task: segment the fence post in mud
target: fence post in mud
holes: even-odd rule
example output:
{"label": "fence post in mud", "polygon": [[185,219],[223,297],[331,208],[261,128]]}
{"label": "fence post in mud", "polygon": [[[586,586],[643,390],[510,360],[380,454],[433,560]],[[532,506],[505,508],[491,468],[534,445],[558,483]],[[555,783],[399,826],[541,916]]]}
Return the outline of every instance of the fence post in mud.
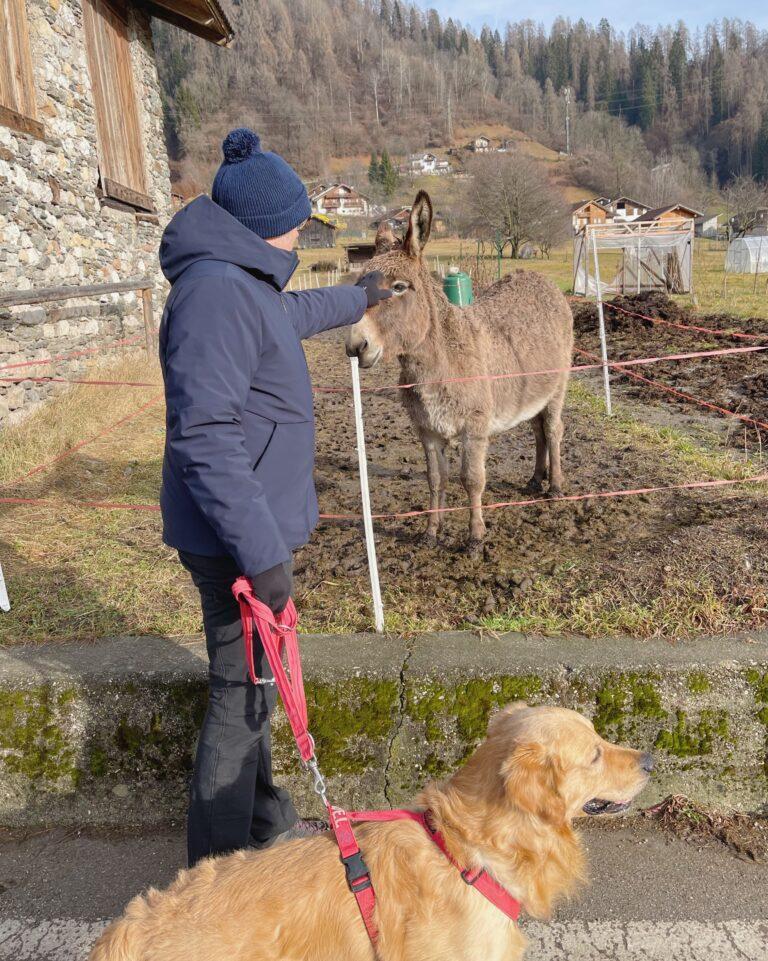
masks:
{"label": "fence post in mud", "polygon": [[152,294],[152,288],[144,288],[141,290],[142,310],[145,332],[145,339],[147,355],[150,361],[154,359],[155,355],[155,335],[156,333],[154,325]]}
{"label": "fence post in mud", "polygon": [[372,594],[375,630],[379,633],[384,632],[384,617],[372,520],[365,439],[360,386],[358,357],[354,356],[350,358],[357,446],[365,538]]}
{"label": "fence post in mud", "polygon": [[0,610],[4,612],[10,612],[10,605],[4,576],[1,564],[0,566]]}
{"label": "fence post in mud", "polygon": [[606,410],[608,416],[612,416],[612,408],[608,361],[606,332],[602,296],[597,243],[595,230],[591,231],[594,260],[595,276],[595,292],[598,315],[603,375]]}

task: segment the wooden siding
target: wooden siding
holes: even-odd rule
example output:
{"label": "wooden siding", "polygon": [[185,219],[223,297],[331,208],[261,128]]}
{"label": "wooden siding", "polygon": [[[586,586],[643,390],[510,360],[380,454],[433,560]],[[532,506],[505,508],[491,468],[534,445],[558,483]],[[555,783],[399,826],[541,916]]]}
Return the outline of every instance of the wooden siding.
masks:
{"label": "wooden siding", "polygon": [[83,0],[84,22],[87,56],[95,109],[101,186],[104,195],[143,210],[153,211],[154,207],[147,193],[144,149],[131,60],[128,28],[125,10],[105,0]]}
{"label": "wooden siding", "polygon": [[37,111],[25,4],[26,0],[0,0],[0,97],[0,123],[37,137],[43,137],[43,126],[36,120]]}

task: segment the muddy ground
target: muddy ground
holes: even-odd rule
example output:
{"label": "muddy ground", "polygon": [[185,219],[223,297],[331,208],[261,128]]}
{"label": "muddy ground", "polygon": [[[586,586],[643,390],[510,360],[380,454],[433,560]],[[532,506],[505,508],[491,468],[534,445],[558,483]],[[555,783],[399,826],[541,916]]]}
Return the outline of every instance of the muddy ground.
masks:
{"label": "muddy ground", "polygon": [[[631,297],[620,297],[610,302],[605,312],[610,360],[618,360],[692,352],[768,345],[768,321],[764,319],[745,320],[724,314],[695,316],[662,294],[649,293]],[[768,443],[768,350],[632,368],[647,378],[766,425],[762,428],[727,416],[714,414],[715,418],[722,419],[730,445],[756,451]],[[613,378],[618,395],[636,397],[646,402],[666,404],[684,412],[711,415],[703,406],[684,400],[615,371]],[[585,350],[600,352],[595,304],[575,302],[573,306],[577,344]],[[691,324],[722,332],[738,332],[754,335],[749,339],[687,331],[624,314],[611,308],[610,303],[637,314],[678,324]],[[577,354],[576,363],[586,362]]]}
{"label": "muddy ground", "polygon": [[[762,624],[768,615],[768,525],[763,508],[765,488],[735,487],[717,491],[680,491],[596,501],[548,503],[487,512],[488,538],[479,558],[465,553],[467,514],[449,514],[442,543],[437,549],[420,543],[425,518],[376,521],[377,547],[390,627],[427,624],[447,626],[479,621],[490,627],[594,633],[679,634],[736,629]],[[724,419],[689,406],[685,409],[620,377],[615,384],[623,416],[608,423],[599,409],[600,379],[581,374],[566,408],[563,459],[569,493],[671,485],[748,470],[732,447],[741,431],[723,434]],[[342,619],[353,629],[370,624],[365,547],[359,523],[324,522],[310,546],[297,555],[298,582],[305,610],[311,609],[315,629]],[[365,394],[364,403],[374,513],[415,511],[427,505],[428,493],[422,450],[395,393]],[[318,433],[317,487],[323,513],[359,513],[360,504],[351,402],[348,394],[317,394]],[[756,391],[748,402],[737,400],[757,376],[767,376],[765,354],[687,366],[668,364],[651,376],[713,401],[768,420],[768,401]],[[525,424],[493,441],[488,463],[487,503],[525,498],[524,487],[533,470],[533,437]],[[623,319],[611,331],[611,356],[638,356],[699,348],[708,342]],[[347,385],[349,368],[338,340],[319,340],[307,346],[315,384]],[[577,315],[577,343],[590,351],[597,347],[595,326],[584,308]],[[364,385],[397,383],[398,371],[394,364],[362,372]],[[465,504],[455,457],[449,504]],[[731,327],[726,318],[703,318],[697,322]],[[759,323],[740,322],[740,330],[757,330]]]}

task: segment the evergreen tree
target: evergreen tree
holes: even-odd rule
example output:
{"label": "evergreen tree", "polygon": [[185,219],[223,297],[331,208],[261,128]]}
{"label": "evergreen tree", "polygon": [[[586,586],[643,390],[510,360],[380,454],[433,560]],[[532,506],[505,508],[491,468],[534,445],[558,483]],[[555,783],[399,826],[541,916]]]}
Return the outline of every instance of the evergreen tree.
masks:
{"label": "evergreen tree", "polygon": [[382,152],[381,159],[379,165],[379,176],[378,183],[387,199],[393,195],[399,184],[399,176],[391,161],[386,147]]}
{"label": "evergreen tree", "polygon": [[368,168],[368,180],[370,184],[374,186],[381,183],[381,170],[376,152],[372,152]]}

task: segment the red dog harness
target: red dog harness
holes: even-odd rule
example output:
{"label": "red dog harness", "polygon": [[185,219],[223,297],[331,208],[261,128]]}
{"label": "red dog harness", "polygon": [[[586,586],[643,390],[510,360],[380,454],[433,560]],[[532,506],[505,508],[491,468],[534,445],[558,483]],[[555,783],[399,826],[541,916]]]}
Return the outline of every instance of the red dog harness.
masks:
{"label": "red dog harness", "polygon": [[[270,666],[304,765],[313,775],[315,792],[320,796],[327,809],[329,820],[337,842],[349,887],[355,897],[369,937],[375,950],[378,939],[378,931],[374,917],[376,901],[374,888],[352,827],[353,822],[411,820],[421,825],[431,839],[460,873],[463,881],[474,888],[513,921],[518,921],[522,905],[483,869],[476,870],[462,867],[449,852],[442,834],[431,826],[428,813],[408,810],[374,811],[346,811],[331,804],[327,797],[325,783],[316,761],[314,741],[308,729],[307,710],[297,632],[297,612],[292,599],[278,617],[254,596],[250,580],[240,576],[233,586],[233,592],[240,606],[246,658],[250,679],[255,684],[264,683],[256,674],[253,645],[253,628],[255,624]],[[284,654],[287,661],[287,671],[283,660]]]}

